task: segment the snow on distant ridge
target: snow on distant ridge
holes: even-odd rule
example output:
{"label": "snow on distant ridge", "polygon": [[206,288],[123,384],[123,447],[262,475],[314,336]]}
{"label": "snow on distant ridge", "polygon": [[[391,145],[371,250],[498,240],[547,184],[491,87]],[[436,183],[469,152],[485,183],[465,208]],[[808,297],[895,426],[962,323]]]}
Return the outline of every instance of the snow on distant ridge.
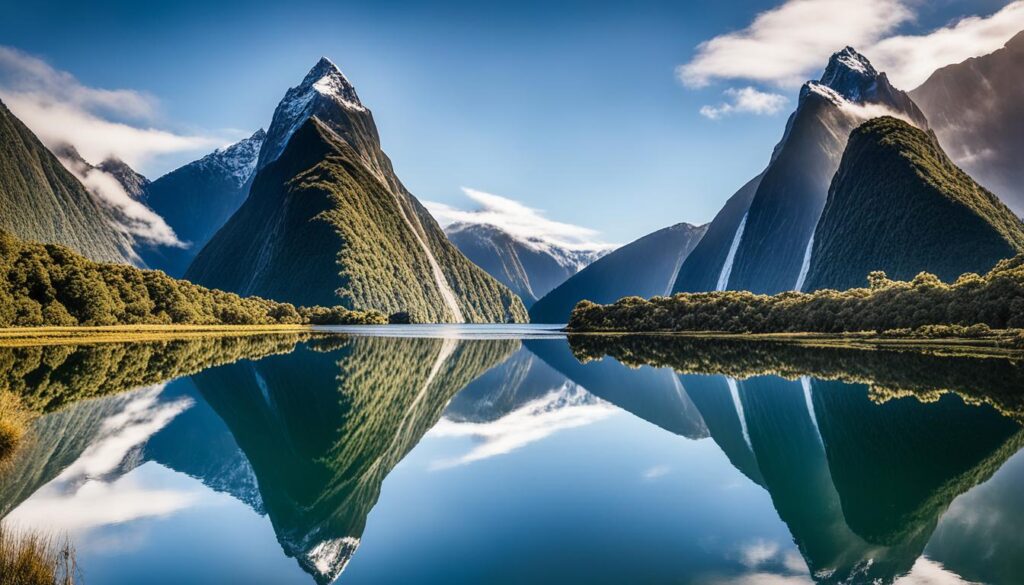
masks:
{"label": "snow on distant ridge", "polygon": [[259,153],[266,136],[265,130],[260,129],[250,137],[223,148],[218,149],[194,163],[202,169],[215,170],[220,174],[231,178],[238,188],[244,185],[255,172]]}
{"label": "snow on distant ridge", "polygon": [[492,226],[508,234],[527,247],[569,258],[573,252],[596,253],[600,256],[618,247],[619,245],[598,241],[596,230],[572,224],[551,220],[544,216],[544,212],[527,206],[515,200],[470,188],[462,187],[463,193],[479,207],[473,210],[460,209],[443,203],[427,201],[422,202],[445,229],[461,229],[465,226],[480,225]]}

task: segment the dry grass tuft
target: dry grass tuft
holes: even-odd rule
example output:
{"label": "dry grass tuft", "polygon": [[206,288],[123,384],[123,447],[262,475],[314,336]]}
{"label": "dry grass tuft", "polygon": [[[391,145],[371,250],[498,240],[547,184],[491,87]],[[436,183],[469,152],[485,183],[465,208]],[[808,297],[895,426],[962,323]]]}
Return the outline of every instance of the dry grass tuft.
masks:
{"label": "dry grass tuft", "polygon": [[25,405],[22,399],[12,392],[0,390],[0,466],[9,460],[21,443],[34,415]]}
{"label": "dry grass tuft", "polygon": [[12,530],[0,524],[0,585],[74,585],[77,574],[77,568],[74,549],[68,539],[57,539],[33,532]]}

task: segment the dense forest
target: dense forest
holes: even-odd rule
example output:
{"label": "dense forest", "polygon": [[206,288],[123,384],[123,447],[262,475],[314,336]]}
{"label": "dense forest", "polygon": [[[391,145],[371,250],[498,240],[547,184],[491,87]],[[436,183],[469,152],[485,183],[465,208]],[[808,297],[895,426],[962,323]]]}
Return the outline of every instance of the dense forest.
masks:
{"label": "dense forest", "polygon": [[345,324],[386,323],[386,316],[376,311],[352,311],[338,307],[297,308],[293,305],[209,289],[167,276],[163,272],[142,270],[126,265],[91,261],[63,246],[22,241],[0,229],[0,327],[61,326],[88,326],[150,324],[242,325],[259,324]]}
{"label": "dense forest", "polygon": [[1024,255],[1000,261],[987,275],[964,274],[950,285],[930,273],[920,273],[911,281],[893,281],[883,272],[872,272],[868,278],[868,287],[843,291],[821,290],[812,293],[786,292],[770,296],[741,291],[702,293],[684,293],[647,300],[629,296],[611,305],[600,305],[587,301],[577,304],[569,323],[569,329],[579,331],[708,331],[743,333],[804,332],[835,333],[869,331],[917,330],[936,325],[951,325],[975,328],[961,330],[960,334],[970,334],[985,328],[1024,328]]}

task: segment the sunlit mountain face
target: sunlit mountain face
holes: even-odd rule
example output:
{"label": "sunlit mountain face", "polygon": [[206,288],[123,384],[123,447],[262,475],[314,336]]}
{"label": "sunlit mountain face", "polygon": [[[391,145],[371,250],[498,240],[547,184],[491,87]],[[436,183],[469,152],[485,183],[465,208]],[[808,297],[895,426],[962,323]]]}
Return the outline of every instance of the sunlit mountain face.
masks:
{"label": "sunlit mountain face", "polygon": [[[170,354],[184,356],[178,362],[140,359],[154,348],[141,343],[37,350],[0,349],[4,384],[30,395],[64,394],[62,403],[42,400],[32,437],[0,475],[0,507],[6,522],[66,533],[75,541],[81,565],[103,583],[131,583],[159,567],[157,582],[211,583],[230,578],[287,583],[536,581],[671,582],[898,583],[940,578],[952,582],[1011,583],[1022,567],[1012,517],[1020,507],[1023,403],[1006,387],[1022,381],[1018,366],[1009,360],[646,337],[566,337],[537,328],[514,335],[437,328],[406,337],[393,329],[389,337],[335,335],[178,343]],[[78,362],[107,374],[87,380],[68,374]],[[125,356],[135,356],[133,375],[124,376]],[[974,555],[985,540],[985,562]]]}

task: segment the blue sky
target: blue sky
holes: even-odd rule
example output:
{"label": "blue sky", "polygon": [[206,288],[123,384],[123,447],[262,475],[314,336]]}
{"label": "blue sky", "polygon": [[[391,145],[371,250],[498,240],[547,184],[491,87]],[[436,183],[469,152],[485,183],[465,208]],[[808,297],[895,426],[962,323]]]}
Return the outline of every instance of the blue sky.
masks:
{"label": "blue sky", "polygon": [[[129,90],[122,105],[107,108],[106,118],[196,139],[135,161],[151,179],[210,150],[212,144],[240,137],[268,124],[276,103],[323,54],[333,59],[355,85],[363,102],[374,111],[384,145],[404,183],[421,199],[469,209],[475,205],[460,188],[464,187],[504,196],[545,212],[548,218],[598,230],[595,239],[623,243],[679,221],[709,222],[726,198],[765,165],[799,90],[790,77],[818,73],[825,59],[809,49],[796,51],[819,65],[810,66],[785,51],[749,63],[727,51],[699,50],[699,44],[732,32],[782,45],[790,41],[750,27],[761,12],[812,0],[729,2],[633,2],[603,5],[593,2],[362,2],[182,2],[24,2],[4,8],[0,44],[42,61],[88,89]],[[850,15],[834,18],[833,30],[819,22],[785,23],[797,30],[821,29],[835,51],[854,39],[868,39],[869,46],[891,36],[920,37],[929,42],[912,41],[942,62],[936,29],[954,28],[965,15],[988,17],[1008,4],[1004,1],[871,0],[879,14],[862,18],[864,2],[845,2]],[[903,44],[877,49],[898,67]],[[741,104],[738,92],[745,88],[768,99]],[[133,114],[133,95],[144,101],[145,113]],[[682,80],[676,67],[692,65]],[[893,6],[906,11],[893,19]]]}

